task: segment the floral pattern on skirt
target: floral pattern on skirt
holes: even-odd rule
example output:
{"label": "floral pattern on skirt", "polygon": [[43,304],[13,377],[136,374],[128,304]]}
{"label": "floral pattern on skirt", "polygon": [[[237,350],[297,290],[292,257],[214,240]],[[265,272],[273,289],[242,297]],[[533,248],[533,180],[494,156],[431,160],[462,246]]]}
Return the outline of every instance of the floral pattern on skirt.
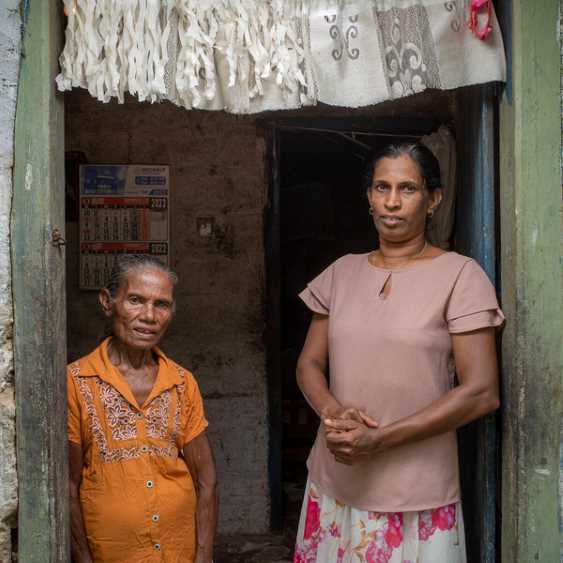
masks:
{"label": "floral pattern on skirt", "polygon": [[294,559],[294,563],[466,563],[465,542],[461,502],[429,510],[409,512],[381,513],[351,508],[322,493],[314,483],[308,480],[299,525]]}

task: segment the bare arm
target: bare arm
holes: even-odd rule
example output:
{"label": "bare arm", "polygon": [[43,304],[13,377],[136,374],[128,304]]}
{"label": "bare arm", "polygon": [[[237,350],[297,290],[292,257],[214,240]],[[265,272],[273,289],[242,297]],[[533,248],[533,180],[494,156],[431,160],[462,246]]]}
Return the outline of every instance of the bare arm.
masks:
{"label": "bare arm", "polygon": [[387,449],[429,438],[458,428],[498,408],[499,404],[497,357],[494,328],[486,328],[474,332],[452,335],[454,357],[459,381],[459,385],[422,410],[410,416],[378,429],[365,429],[350,421],[325,420],[328,446],[338,460],[344,463],[353,463],[362,458]]}
{"label": "bare arm", "polygon": [[322,413],[328,413],[342,405],[332,396],[328,388],[326,377],[328,362],[328,316],[315,313],[311,321],[303,349],[299,357],[296,371],[298,384],[305,398],[313,409],[320,417]]}
{"label": "bare arm", "polygon": [[298,360],[296,373],[298,384],[305,398],[320,418],[330,417],[334,419],[352,419],[373,428],[377,426],[377,422],[357,409],[344,406],[331,394],[327,384],[326,373],[328,365],[328,316],[315,313],[312,318],[303,349]]}
{"label": "bare arm", "polygon": [[79,494],[79,491],[82,478],[83,462],[83,455],[81,445],[69,441],[69,482],[70,504],[71,544],[71,552],[74,563],[93,563],[93,559],[91,555],[87,540]]}
{"label": "bare arm", "polygon": [[218,516],[218,498],[216,469],[213,454],[206,432],[203,432],[183,447],[183,454],[193,479],[197,494],[196,522],[197,530],[197,547],[195,563],[211,563],[213,559],[213,552]]}

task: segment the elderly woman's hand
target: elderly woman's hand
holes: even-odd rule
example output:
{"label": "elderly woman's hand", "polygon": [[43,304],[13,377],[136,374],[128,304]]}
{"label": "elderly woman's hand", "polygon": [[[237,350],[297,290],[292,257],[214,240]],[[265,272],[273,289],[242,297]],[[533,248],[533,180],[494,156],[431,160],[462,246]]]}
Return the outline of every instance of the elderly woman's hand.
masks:
{"label": "elderly woman's hand", "polygon": [[325,418],[323,422],[328,450],[334,455],[336,461],[344,464],[351,465],[361,461],[374,454],[378,449],[381,444],[382,433],[377,427],[377,423],[368,425],[365,417],[370,422],[374,423],[374,421],[362,413],[362,422],[350,419],[343,419]]}

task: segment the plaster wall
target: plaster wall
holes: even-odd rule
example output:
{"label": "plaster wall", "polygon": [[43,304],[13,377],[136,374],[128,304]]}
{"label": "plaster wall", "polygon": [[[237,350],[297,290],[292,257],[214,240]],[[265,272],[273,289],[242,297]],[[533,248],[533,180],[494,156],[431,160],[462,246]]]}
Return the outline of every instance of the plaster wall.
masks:
{"label": "plaster wall", "polygon": [[21,24],[19,0],[3,0],[0,4],[0,51],[3,55],[0,59],[0,561],[7,562],[11,560],[11,528],[16,526],[17,492],[15,437],[15,412],[12,346],[12,311],[9,231],[12,190],[12,176],[14,161],[14,131],[21,36]]}
{"label": "plaster wall", "polygon": [[[82,151],[90,163],[170,164],[171,184],[171,265],[179,275],[176,316],[162,347],[172,358],[192,371],[200,384],[210,425],[209,431],[218,463],[222,511],[220,533],[261,533],[267,531],[269,524],[267,401],[265,366],[263,297],[264,259],[262,214],[265,202],[264,147],[253,120],[220,113],[188,112],[168,104],[142,105],[132,100],[123,105],[100,104],[81,91],[66,95],[66,150]],[[67,223],[69,359],[75,359],[90,351],[103,336],[104,322],[98,311],[96,292],[78,290],[77,223]],[[212,236],[200,236],[196,220],[201,217],[215,220]]]}

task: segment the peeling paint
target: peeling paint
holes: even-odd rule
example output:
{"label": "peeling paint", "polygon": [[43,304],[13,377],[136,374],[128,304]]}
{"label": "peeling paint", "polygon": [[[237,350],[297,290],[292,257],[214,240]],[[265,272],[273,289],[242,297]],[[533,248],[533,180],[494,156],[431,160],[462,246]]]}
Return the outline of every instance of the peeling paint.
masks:
{"label": "peeling paint", "polygon": [[26,191],[30,191],[32,187],[33,179],[33,171],[32,164],[27,162],[25,176],[24,188]]}
{"label": "peeling paint", "polygon": [[531,242],[532,246],[536,246],[539,233],[539,230],[537,226],[535,226],[532,231]]}

